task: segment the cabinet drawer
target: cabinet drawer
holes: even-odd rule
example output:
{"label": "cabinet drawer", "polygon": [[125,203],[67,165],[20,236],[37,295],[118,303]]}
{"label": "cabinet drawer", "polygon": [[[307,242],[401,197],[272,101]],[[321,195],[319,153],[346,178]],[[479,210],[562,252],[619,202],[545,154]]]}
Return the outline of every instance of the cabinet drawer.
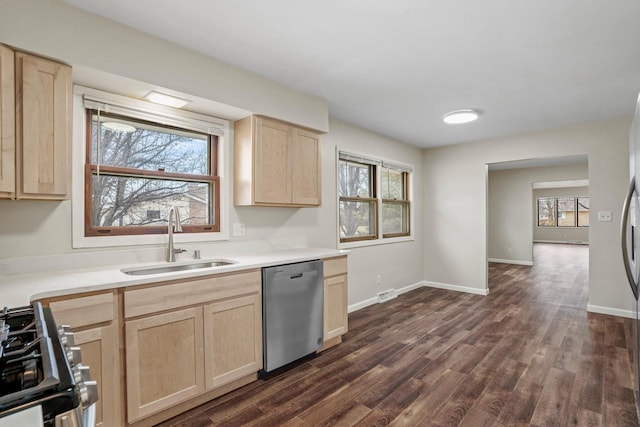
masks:
{"label": "cabinet drawer", "polygon": [[343,257],[328,259],[324,261],[324,277],[331,277],[333,276],[347,274],[347,256],[341,256]]}
{"label": "cabinet drawer", "polygon": [[260,293],[261,289],[261,275],[259,270],[253,270],[246,272],[224,276],[195,280],[184,281],[142,289],[127,290],[124,294],[124,314],[128,318],[153,313],[206,302],[245,294]]}
{"label": "cabinet drawer", "polygon": [[51,302],[49,305],[55,318],[57,324],[67,324],[77,328],[89,325],[113,321],[116,316],[114,297],[113,293],[105,293],[101,294]]}

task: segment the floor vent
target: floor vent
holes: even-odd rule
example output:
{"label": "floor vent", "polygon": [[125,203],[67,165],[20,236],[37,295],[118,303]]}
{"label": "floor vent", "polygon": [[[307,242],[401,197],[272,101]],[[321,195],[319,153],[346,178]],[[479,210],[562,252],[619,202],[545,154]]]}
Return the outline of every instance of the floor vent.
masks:
{"label": "floor vent", "polygon": [[378,304],[379,303],[380,303],[388,301],[392,299],[397,298],[398,295],[395,289],[391,289],[389,290],[377,293]]}

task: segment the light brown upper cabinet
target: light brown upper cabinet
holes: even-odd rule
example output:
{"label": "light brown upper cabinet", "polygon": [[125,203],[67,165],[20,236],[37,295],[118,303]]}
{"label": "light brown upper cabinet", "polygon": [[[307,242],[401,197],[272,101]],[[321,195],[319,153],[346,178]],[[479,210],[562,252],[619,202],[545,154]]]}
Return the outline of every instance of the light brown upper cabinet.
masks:
{"label": "light brown upper cabinet", "polygon": [[[0,46],[0,99],[1,103],[0,118],[2,153],[0,179],[0,198],[65,200],[70,197],[71,135],[71,114],[72,90],[71,67],[52,60]],[[13,67],[15,72],[9,70]]]}
{"label": "light brown upper cabinet", "polygon": [[14,51],[0,44],[0,195],[7,197],[15,193],[15,94]]}
{"label": "light brown upper cabinet", "polygon": [[320,134],[288,123],[260,116],[251,116],[236,122],[235,131],[234,159],[235,163],[234,180],[235,204],[239,206],[276,206],[307,207],[320,206],[321,199]]}

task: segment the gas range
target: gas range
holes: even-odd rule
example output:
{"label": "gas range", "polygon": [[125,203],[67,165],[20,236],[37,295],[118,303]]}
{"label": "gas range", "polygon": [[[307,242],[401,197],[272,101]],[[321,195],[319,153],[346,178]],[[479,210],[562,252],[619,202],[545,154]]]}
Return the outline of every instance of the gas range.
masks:
{"label": "gas range", "polygon": [[95,403],[98,399],[96,383],[90,379],[89,369],[81,364],[80,348],[74,346],[73,335],[66,326],[57,327],[50,309],[37,303],[30,306],[10,309],[6,308],[0,312],[0,426],[14,425],[28,413],[35,413],[35,425],[54,426],[95,426]]}

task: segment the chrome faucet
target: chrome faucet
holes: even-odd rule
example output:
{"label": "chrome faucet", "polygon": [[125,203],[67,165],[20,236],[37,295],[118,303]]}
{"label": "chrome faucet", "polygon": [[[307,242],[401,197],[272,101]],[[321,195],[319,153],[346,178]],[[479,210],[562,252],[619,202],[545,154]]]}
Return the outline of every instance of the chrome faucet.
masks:
{"label": "chrome faucet", "polygon": [[[174,248],[173,233],[176,232],[182,232],[181,222],[178,209],[175,206],[170,208],[168,215],[168,239],[167,258],[167,262],[175,262],[176,260],[175,255],[178,253],[182,253],[187,251],[184,249],[178,248]],[[172,226],[172,221],[174,223]]]}

